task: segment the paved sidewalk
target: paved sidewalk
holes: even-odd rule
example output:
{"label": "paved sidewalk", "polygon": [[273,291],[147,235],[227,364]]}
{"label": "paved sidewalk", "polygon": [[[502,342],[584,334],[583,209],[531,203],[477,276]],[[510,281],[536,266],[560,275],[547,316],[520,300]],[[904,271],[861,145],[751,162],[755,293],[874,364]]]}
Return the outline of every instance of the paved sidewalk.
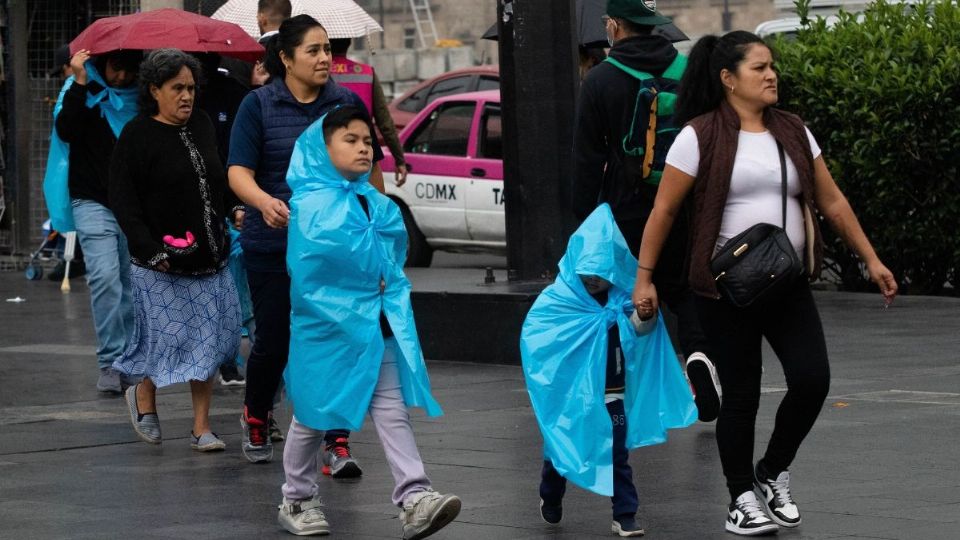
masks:
{"label": "paved sidewalk", "polygon": [[[248,464],[239,453],[241,389],[216,388],[211,423],[228,445],[226,453],[199,456],[188,448],[191,414],[188,389],[183,384],[160,392],[158,406],[166,441],[159,447],[137,442],[121,398],[102,397],[95,392],[96,369],[87,290],[81,279],[73,281],[73,293],[64,296],[51,281],[29,282],[18,272],[0,274],[0,538],[7,539],[191,539],[292,538],[275,525],[282,471],[280,460],[260,466]],[[817,292],[832,360],[833,386],[820,419],[791,470],[804,521],[800,529],[781,532],[780,538],[954,540],[960,537],[960,453],[960,299],[903,297],[890,310],[882,310],[879,296]],[[551,528],[540,520],[537,508],[540,440],[518,367],[430,361],[430,374],[437,397],[447,414],[434,420],[415,412],[415,429],[428,472],[439,490],[460,494],[465,506],[458,520],[435,536],[439,539],[610,539],[610,501],[571,486],[562,525]],[[651,539],[731,539],[723,530],[726,496],[711,423],[671,433],[667,444],[633,451],[632,458],[644,524]],[[356,482],[320,481],[335,539],[399,538],[397,511],[389,502],[392,481],[373,429],[368,426],[353,437],[353,448],[365,472]],[[770,433],[776,406],[784,392],[783,374],[768,350],[758,434],[758,456]],[[3,301],[18,296],[27,299],[20,304]],[[285,408],[280,421],[290,419]]]}

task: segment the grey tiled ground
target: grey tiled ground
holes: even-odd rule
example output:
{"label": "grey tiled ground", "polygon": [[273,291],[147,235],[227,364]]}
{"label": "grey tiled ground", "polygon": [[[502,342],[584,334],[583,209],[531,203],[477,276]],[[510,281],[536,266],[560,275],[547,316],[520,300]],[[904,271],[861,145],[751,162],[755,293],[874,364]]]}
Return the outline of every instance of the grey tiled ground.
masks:
{"label": "grey tiled ground", "polygon": [[[240,456],[238,415],[243,391],[217,388],[212,415],[213,428],[229,443],[225,454],[200,456],[189,450],[190,406],[186,387],[174,387],[161,393],[159,407],[166,441],[158,448],[138,442],[129,426],[122,400],[96,394],[92,328],[85,285],[75,279],[72,295],[61,295],[55,283],[26,281],[20,273],[0,274],[0,538],[154,539],[289,538],[274,523],[282,475],[280,460],[261,466],[250,465]],[[865,539],[956,540],[960,535],[960,468],[957,463],[960,426],[960,299],[902,297],[892,309],[881,311],[879,297],[818,292],[832,360],[833,386],[821,417],[792,468],[795,494],[805,515],[802,528],[779,534],[788,539]],[[569,490],[562,527],[550,527],[540,521],[536,507],[540,441],[517,367],[430,361],[430,371],[436,393],[447,414],[437,420],[416,415],[418,442],[436,487],[460,494],[465,506],[458,520],[435,537],[450,539],[609,538],[609,501],[578,489]],[[668,444],[636,451],[631,455],[649,539],[721,539],[726,497],[711,425],[698,425],[672,434]],[[374,433],[367,428],[354,436],[353,446],[366,474],[353,483],[320,482],[336,538],[398,538],[399,523],[388,499],[392,482]],[[782,372],[768,353],[757,441],[766,441],[783,387]],[[429,284],[430,274],[420,274],[414,283]],[[24,303],[2,302],[16,295],[27,299]]]}

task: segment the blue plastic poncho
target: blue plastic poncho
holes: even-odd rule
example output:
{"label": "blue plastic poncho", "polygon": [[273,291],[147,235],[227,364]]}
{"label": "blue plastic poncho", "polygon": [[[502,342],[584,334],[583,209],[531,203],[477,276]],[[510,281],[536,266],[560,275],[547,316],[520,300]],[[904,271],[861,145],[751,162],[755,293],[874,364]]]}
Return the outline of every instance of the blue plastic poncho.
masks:
{"label": "blue plastic poncho", "polygon": [[[50,145],[43,186],[44,196],[54,229],[60,232],[75,231],[68,185],[69,163],[69,145],[59,137],[54,126],[50,139]],[[89,82],[96,82],[105,89],[96,94],[87,94],[86,107],[91,108],[99,104],[102,116],[106,118],[114,134],[118,138],[124,126],[136,115],[138,110],[136,102],[138,90],[135,86],[131,88],[117,88],[109,87],[97,71],[92,61],[88,61],[85,65]],[[75,77],[71,76],[65,83],[61,90],[54,108],[54,120],[61,111],[64,94],[73,84]]]}
{"label": "blue plastic poncho", "polygon": [[[628,319],[633,307],[631,301],[637,262],[630,252],[608,205],[604,204],[595,210],[571,237],[556,280],[542,292],[527,315],[521,334],[521,355],[527,387],[544,441],[544,453],[560,474],[583,488],[608,496],[613,495],[612,426],[605,404],[605,387],[608,329],[617,324],[626,369],[624,405],[627,419],[626,447],[631,448],[665,442],[667,428],[687,427],[697,419],[697,410],[660,316],[650,334],[639,336]],[[579,275],[596,275],[611,283],[606,306],[601,306],[587,291]]]}
{"label": "blue plastic poncho", "polygon": [[[330,164],[322,129],[323,117],[308,128],[296,141],[286,179],[292,191],[288,237],[287,264],[291,279],[291,334],[289,360],[285,373],[287,391],[298,421],[313,429],[360,429],[377,383],[385,346],[379,323],[380,311],[385,313],[396,339],[399,375],[405,405],[424,408],[430,417],[442,414],[439,404],[434,400],[416,330],[410,298],[411,285],[402,271],[407,249],[407,235],[398,206],[368,183],[369,174],[349,182]],[[369,219],[356,195],[363,195],[368,202]],[[385,291],[380,293],[381,276],[385,282]]]}

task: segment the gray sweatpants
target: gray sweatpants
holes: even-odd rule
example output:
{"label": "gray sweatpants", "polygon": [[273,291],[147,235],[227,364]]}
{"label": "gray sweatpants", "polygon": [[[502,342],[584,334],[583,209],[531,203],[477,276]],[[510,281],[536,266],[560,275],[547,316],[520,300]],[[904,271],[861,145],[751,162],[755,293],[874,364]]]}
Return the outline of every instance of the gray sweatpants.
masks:
{"label": "gray sweatpants", "polygon": [[[407,409],[402,397],[397,364],[398,351],[394,337],[387,340],[377,386],[373,394],[369,409],[370,416],[375,426],[395,481],[392,502],[399,507],[409,495],[430,489],[432,485],[426,474],[414,437]],[[312,429],[299,423],[295,417],[291,421],[284,448],[283,459],[285,482],[282,487],[283,496],[289,500],[299,500],[310,499],[318,494],[318,454],[324,443],[324,432]]]}

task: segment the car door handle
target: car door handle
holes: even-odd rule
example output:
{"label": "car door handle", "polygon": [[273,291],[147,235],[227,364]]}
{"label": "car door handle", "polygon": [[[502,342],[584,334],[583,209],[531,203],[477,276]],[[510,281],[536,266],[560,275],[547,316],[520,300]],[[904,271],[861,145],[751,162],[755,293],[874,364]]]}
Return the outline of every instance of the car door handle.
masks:
{"label": "car door handle", "polygon": [[473,168],[470,172],[471,176],[478,177],[484,177],[486,176],[486,172],[484,169],[480,168]]}

